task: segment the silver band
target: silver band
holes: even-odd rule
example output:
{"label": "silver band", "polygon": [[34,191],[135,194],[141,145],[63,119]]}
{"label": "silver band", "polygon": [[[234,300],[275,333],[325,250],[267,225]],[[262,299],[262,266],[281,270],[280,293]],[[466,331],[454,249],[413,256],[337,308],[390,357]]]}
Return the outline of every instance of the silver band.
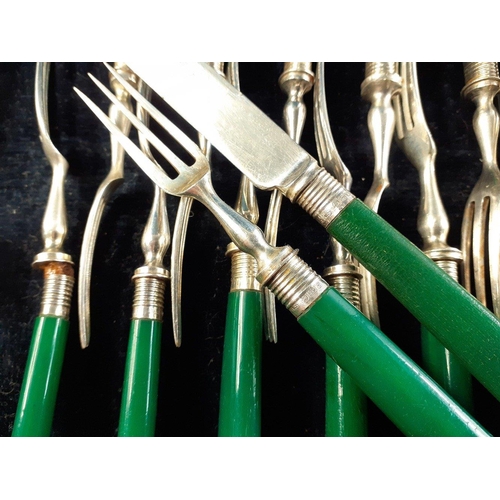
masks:
{"label": "silver band", "polygon": [[261,291],[261,287],[259,283],[256,279],[257,271],[257,262],[254,257],[238,249],[238,248],[234,243],[230,243],[227,248],[226,255],[231,258],[231,278],[230,291],[249,290]]}
{"label": "silver band", "polygon": [[63,274],[58,274],[52,273],[45,276],[41,302],[40,315],[45,316],[55,316],[68,320],[69,318],[71,302],[73,286],[75,281],[74,277]]}
{"label": "silver band", "polygon": [[346,189],[332,176],[324,169],[316,165],[317,172],[313,179],[301,192],[296,198],[296,202],[325,228],[329,226],[346,206],[355,199],[355,196]]}
{"label": "silver band", "polygon": [[328,284],[303,261],[296,255],[297,251],[293,251],[286,260],[285,259],[280,268],[269,280],[266,285],[295,317],[299,317],[309,309],[328,288]]}
{"label": "silver band", "polygon": [[151,266],[144,266],[137,269],[132,278],[135,284],[135,289],[132,314],[132,319],[146,319],[159,321],[163,321],[164,305],[164,299],[166,282],[169,277],[168,271],[163,268]]}

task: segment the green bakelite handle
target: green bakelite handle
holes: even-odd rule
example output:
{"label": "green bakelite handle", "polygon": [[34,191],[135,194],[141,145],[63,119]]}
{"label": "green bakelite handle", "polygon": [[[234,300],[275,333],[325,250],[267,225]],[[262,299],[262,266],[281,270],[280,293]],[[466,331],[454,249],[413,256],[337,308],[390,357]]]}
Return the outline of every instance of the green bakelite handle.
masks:
{"label": "green bakelite handle", "polygon": [[301,325],[339,366],[349,374],[363,392],[386,414],[403,433],[409,436],[484,436],[490,435],[445,393],[443,389],[424,372],[372,323],[338,293],[330,287],[298,321]]}
{"label": "green bakelite handle", "polygon": [[442,344],[459,358],[465,366],[496,398],[500,400],[500,321],[464,289],[427,257],[414,245],[359,200],[353,200],[328,227],[328,232],[350,251]]}
{"label": "green bakelite handle", "polygon": [[145,437],[154,436],[157,410],[158,387],[162,323],[154,320],[139,319],[141,320],[132,320],[131,324],[129,342],[126,362],[118,433],[118,437]]}
{"label": "green bakelite handle", "polygon": [[463,407],[471,413],[473,407],[472,388],[472,382],[471,375],[460,360],[452,353],[448,350],[423,326],[421,331],[422,347],[423,367],[430,376],[454,399]]}
{"label": "green bakelite handle", "polygon": [[218,436],[260,436],[261,432],[261,361],[262,339],[262,293],[257,291],[244,290],[230,292],[228,300],[222,369]]}
{"label": "green bakelite handle", "polygon": [[50,436],[54,411],[61,373],[69,325],[68,321],[59,317],[39,316],[36,320],[17,409],[12,436]]}
{"label": "green bakelite handle", "polygon": [[343,370],[327,355],[325,364],[326,378],[325,434],[328,437],[361,437],[367,435],[366,405],[366,396],[360,389],[352,377]]}

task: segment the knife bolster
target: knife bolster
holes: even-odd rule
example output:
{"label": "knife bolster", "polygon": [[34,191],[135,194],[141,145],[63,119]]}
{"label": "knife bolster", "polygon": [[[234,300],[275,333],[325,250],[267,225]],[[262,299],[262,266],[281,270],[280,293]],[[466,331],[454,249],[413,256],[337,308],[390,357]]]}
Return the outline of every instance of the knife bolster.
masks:
{"label": "knife bolster", "polygon": [[331,224],[347,205],[355,199],[355,196],[346,189],[332,176],[323,168],[316,164],[314,170],[314,174],[309,182],[299,193],[295,199],[290,198],[300,206],[324,227],[326,228]]}

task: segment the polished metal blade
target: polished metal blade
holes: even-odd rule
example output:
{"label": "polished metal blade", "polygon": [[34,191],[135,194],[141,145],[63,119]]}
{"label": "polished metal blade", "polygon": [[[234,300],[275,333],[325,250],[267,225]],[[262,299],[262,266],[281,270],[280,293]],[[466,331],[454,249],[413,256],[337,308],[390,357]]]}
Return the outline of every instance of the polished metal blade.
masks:
{"label": "polished metal blade", "polygon": [[207,63],[160,63],[132,62],[127,64],[176,111],[200,133],[259,188],[264,189],[279,188],[286,191],[287,187],[293,184],[315,160],[245,96],[219,75]]}

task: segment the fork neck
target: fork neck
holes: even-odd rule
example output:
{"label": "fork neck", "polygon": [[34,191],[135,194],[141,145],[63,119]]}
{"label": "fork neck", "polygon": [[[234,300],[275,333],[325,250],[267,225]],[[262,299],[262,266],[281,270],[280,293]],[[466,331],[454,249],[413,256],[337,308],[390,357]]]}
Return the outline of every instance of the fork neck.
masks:
{"label": "fork neck", "polygon": [[476,109],[473,118],[473,126],[480,149],[483,166],[484,169],[497,169],[497,148],[499,132],[500,120],[498,112],[494,104],[493,100],[499,90],[499,84],[484,86],[473,91],[469,96],[476,106]]}

